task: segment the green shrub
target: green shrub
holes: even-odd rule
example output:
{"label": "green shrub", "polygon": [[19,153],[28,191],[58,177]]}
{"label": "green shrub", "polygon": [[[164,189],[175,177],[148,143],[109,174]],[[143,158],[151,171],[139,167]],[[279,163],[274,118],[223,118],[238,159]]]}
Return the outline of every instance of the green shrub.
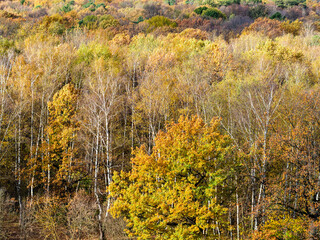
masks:
{"label": "green shrub", "polygon": [[98,16],[93,15],[90,15],[86,16],[83,20],[84,24],[92,22],[96,22],[98,18],[96,17]]}
{"label": "green shrub", "polygon": [[203,6],[204,5],[208,5],[212,7],[217,7],[218,6],[217,1],[218,0],[206,0],[202,1]]}
{"label": "green shrub", "polygon": [[249,15],[251,18],[256,19],[260,17],[266,17],[268,14],[268,9],[263,5],[259,5],[255,7],[254,7],[249,10]]}
{"label": "green shrub", "polygon": [[13,41],[11,40],[9,40],[5,38],[0,37],[0,56],[1,56],[7,53],[9,49],[13,49],[15,48],[14,44],[15,45]]}
{"label": "green shrub", "polygon": [[177,23],[163,16],[155,16],[147,20],[147,21],[149,25],[148,31],[151,31],[157,28],[166,26],[173,27],[177,27]]}
{"label": "green shrub", "polygon": [[219,18],[226,19],[226,15],[224,14],[219,10],[215,8],[210,8],[206,10],[202,13],[203,16],[208,17],[214,18],[217,19]]}
{"label": "green shrub", "polygon": [[92,6],[92,4],[95,8],[95,4],[91,1],[93,0],[90,0],[90,1],[82,6],[84,8],[88,8]]}
{"label": "green shrub", "polygon": [[77,54],[78,54],[77,63],[79,63],[83,62],[87,64],[89,64],[95,59],[101,58],[106,59],[110,58],[112,55],[107,45],[103,44],[101,44],[94,42],[92,42],[87,45],[83,44],[79,47]]}
{"label": "green shrub", "polygon": [[71,11],[72,10],[71,5],[69,2],[68,4],[64,5],[61,9],[62,12],[66,13]]}
{"label": "green shrub", "polygon": [[101,4],[97,4],[95,8],[97,9],[102,6],[104,8],[107,6],[103,3],[99,3]]}
{"label": "green shrub", "polygon": [[109,15],[104,15],[100,17],[99,18],[99,28],[101,28],[106,29],[106,28],[115,26],[119,25],[118,19],[117,21],[113,16]]}
{"label": "green shrub", "polygon": [[262,0],[242,0],[241,3],[244,4],[250,5],[261,4],[262,2]]}
{"label": "green shrub", "polygon": [[84,18],[79,23],[80,26],[84,26],[88,28],[89,29],[93,29],[97,28],[97,20],[98,20],[97,16],[93,15],[89,15]]}
{"label": "green shrub", "polygon": [[285,8],[285,4],[283,0],[275,0],[276,7],[277,6],[281,8]]}
{"label": "green shrub", "polygon": [[176,0],[166,0],[166,3],[171,6],[176,4]]}
{"label": "green shrub", "polygon": [[279,7],[284,8],[288,7],[301,5],[302,6],[306,7],[306,0],[275,0],[275,4]]}
{"label": "green shrub", "polygon": [[63,34],[66,29],[65,25],[66,23],[62,16],[58,14],[56,14],[49,16],[45,16],[42,21],[42,22],[39,27],[41,29],[49,32],[50,34],[59,35]]}
{"label": "green shrub", "polygon": [[66,29],[64,25],[58,22],[55,22],[51,23],[48,29],[49,33],[53,34],[54,35],[62,35]]}
{"label": "green shrub", "polygon": [[320,35],[314,35],[312,38],[311,45],[314,46],[319,46],[320,44]]}
{"label": "green shrub", "polygon": [[273,14],[270,18],[271,19],[273,19],[280,20],[280,21],[284,19],[284,18],[280,12],[277,12]]}
{"label": "green shrub", "polygon": [[137,19],[137,23],[143,22],[144,20],[143,16],[139,16],[138,21]]}
{"label": "green shrub", "polygon": [[139,16],[137,20],[138,21],[133,21],[133,23],[137,24],[144,21],[144,20],[143,16]]}
{"label": "green shrub", "polygon": [[285,3],[287,7],[294,6],[302,5],[306,5],[306,1],[304,0],[286,0]]}
{"label": "green shrub", "polygon": [[228,6],[234,4],[240,4],[240,0],[219,0],[217,5],[220,6]]}
{"label": "green shrub", "polygon": [[208,7],[204,6],[200,7],[199,7],[194,10],[195,13],[199,15],[201,15],[203,12],[204,11],[208,9]]}

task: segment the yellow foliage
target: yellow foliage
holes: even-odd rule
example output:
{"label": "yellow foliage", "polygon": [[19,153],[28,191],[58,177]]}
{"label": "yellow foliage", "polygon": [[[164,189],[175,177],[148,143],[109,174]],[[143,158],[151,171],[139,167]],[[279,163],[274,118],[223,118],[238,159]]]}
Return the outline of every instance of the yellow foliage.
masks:
{"label": "yellow foliage", "polygon": [[254,232],[252,239],[257,240],[270,240],[287,239],[294,240],[307,239],[308,220],[301,218],[293,218],[288,215],[279,215],[277,216],[271,216],[268,220],[259,231]]}
{"label": "yellow foliage", "polygon": [[[110,212],[115,216],[123,216],[127,222],[129,236],[136,236],[140,239],[196,239],[206,235],[214,238],[216,225],[218,221],[222,232],[227,229],[226,208],[223,204],[228,200],[228,190],[224,189],[226,197],[223,201],[224,196],[218,189],[223,189],[227,177],[232,171],[233,162],[228,159],[228,152],[230,151],[229,140],[226,136],[221,135],[217,130],[219,121],[214,120],[207,126],[201,119],[194,116],[193,118],[181,117],[177,123],[168,125],[165,132],[161,132],[157,135],[152,153],[148,154],[144,145],[134,151],[135,158],[130,159],[133,167],[130,173],[121,172],[114,175],[114,181],[109,188],[113,197],[117,197]],[[218,190],[221,197],[217,198]],[[229,166],[227,170],[224,166]]]}
{"label": "yellow foliage", "polygon": [[302,22],[298,20],[296,20],[292,22],[288,20],[281,23],[281,28],[287,33],[294,34],[292,35],[297,36],[300,32],[302,26]]}

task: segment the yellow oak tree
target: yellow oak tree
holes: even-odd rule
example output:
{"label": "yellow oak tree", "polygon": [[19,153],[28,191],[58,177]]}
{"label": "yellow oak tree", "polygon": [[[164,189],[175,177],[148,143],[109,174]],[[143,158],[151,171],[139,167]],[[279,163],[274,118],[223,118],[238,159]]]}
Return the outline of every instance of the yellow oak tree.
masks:
{"label": "yellow oak tree", "polygon": [[205,124],[202,119],[195,117],[180,117],[178,123],[169,124],[166,128],[166,132],[159,132],[156,138],[152,153],[148,154],[144,145],[134,151],[135,157],[131,159],[132,169],[129,173],[115,173],[110,189],[112,196],[116,198],[110,212],[115,216],[123,216],[127,223],[127,231],[130,236],[138,236],[138,239],[195,239],[215,236],[227,231],[227,203],[231,200],[232,188],[229,181],[233,171],[234,161],[231,157],[232,148],[228,137],[218,132],[219,120],[214,120],[209,124]]}
{"label": "yellow oak tree", "polygon": [[76,160],[76,149],[74,145],[78,123],[75,117],[76,111],[76,105],[78,93],[72,84],[68,84],[55,94],[52,101],[48,103],[48,109],[49,113],[48,126],[46,131],[48,139],[46,143],[44,144],[43,149],[45,155],[42,168],[46,170],[47,189],[51,188],[58,193],[63,193],[63,187],[70,188],[79,176],[78,168]]}

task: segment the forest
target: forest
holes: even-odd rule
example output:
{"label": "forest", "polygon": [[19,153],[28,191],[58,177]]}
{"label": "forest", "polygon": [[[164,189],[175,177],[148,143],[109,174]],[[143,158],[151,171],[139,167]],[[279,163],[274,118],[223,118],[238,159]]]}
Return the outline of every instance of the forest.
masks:
{"label": "forest", "polygon": [[314,0],[36,0],[1,0],[0,5],[0,240],[35,239],[86,239],[90,240],[151,239],[226,239],[281,240],[320,239],[320,2]]}

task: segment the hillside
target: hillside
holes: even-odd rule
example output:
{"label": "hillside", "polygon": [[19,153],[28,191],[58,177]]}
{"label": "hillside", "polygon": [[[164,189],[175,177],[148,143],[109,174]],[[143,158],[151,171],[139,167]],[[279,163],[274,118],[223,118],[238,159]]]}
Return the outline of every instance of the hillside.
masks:
{"label": "hillside", "polygon": [[18,1],[0,1],[0,239],[320,239],[320,3],[316,1],[292,0],[261,1],[257,0],[179,0],[153,1],[22,0]]}

